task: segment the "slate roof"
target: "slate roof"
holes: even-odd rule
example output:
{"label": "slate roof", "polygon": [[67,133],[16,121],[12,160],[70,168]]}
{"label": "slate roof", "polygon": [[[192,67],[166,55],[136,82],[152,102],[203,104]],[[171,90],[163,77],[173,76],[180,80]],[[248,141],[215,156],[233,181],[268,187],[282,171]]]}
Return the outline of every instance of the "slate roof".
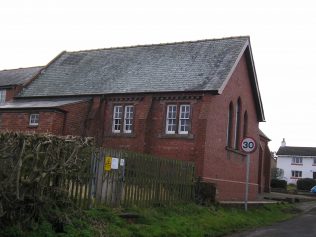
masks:
{"label": "slate roof", "polygon": [[95,94],[109,94],[159,92],[192,91],[213,91],[218,92],[226,82],[227,79],[239,58],[249,43],[249,37],[234,37],[221,39],[153,45],[104,49],[74,52],[64,52],[43,71],[20,95],[21,97],[52,96],[88,95]]}
{"label": "slate roof", "polygon": [[25,84],[37,74],[43,67],[38,66],[38,67],[21,68],[17,69],[5,70],[0,71],[0,87],[3,87],[15,85],[23,85]]}
{"label": "slate roof", "polygon": [[0,109],[8,110],[13,109],[13,110],[20,109],[28,109],[33,108],[31,109],[38,108],[53,108],[65,105],[81,102],[88,100],[92,98],[85,97],[86,98],[71,98],[51,99],[53,98],[47,99],[21,99],[8,102],[2,105],[0,105]]}
{"label": "slate roof", "polygon": [[280,147],[276,154],[279,155],[300,156],[316,156],[316,147],[299,147],[287,146],[283,146],[285,147]]}

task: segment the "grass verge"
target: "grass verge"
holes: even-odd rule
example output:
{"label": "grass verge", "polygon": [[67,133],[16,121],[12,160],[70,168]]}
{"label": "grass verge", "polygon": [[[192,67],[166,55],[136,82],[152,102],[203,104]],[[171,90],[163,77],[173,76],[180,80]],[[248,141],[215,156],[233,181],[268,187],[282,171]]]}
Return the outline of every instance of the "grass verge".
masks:
{"label": "grass verge", "polygon": [[[84,236],[129,237],[216,237],[243,230],[271,224],[275,222],[288,219],[295,215],[295,209],[292,205],[286,204],[275,204],[251,209],[246,212],[244,210],[235,208],[223,208],[214,206],[208,207],[204,207],[193,204],[187,205],[179,205],[171,207],[143,208],[131,208],[127,210],[117,209],[102,208],[85,211],[79,215],[70,218],[69,222],[64,226],[64,233],[56,233],[48,222],[43,221],[35,230],[22,232],[16,227],[6,228],[0,231],[0,236],[20,237],[25,236],[31,237],[70,236]],[[138,218],[131,220],[122,219],[119,215],[123,212],[127,212],[137,214]]]}

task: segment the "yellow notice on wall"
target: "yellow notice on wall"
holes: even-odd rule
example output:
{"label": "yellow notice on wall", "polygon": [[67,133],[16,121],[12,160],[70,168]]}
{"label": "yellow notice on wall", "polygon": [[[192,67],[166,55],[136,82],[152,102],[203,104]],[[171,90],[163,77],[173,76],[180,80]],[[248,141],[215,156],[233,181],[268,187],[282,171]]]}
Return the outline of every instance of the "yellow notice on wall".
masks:
{"label": "yellow notice on wall", "polygon": [[104,168],[105,171],[110,171],[111,170],[112,158],[113,157],[105,157]]}

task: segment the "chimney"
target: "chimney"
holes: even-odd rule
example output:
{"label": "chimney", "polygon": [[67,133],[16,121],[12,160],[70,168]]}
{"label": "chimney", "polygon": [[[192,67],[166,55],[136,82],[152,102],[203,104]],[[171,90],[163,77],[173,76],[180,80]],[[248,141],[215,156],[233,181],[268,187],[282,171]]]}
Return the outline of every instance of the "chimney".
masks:
{"label": "chimney", "polygon": [[285,139],[284,137],[281,143],[281,147],[285,147],[286,145]]}

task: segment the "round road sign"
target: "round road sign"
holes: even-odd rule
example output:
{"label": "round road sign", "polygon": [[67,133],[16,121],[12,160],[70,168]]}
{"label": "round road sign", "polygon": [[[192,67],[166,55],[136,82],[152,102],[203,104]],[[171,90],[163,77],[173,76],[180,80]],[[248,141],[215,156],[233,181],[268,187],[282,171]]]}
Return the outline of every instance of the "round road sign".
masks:
{"label": "round road sign", "polygon": [[254,139],[250,137],[247,137],[243,138],[243,139],[241,143],[241,148],[244,152],[249,153],[251,153],[255,151],[256,149],[256,143]]}

